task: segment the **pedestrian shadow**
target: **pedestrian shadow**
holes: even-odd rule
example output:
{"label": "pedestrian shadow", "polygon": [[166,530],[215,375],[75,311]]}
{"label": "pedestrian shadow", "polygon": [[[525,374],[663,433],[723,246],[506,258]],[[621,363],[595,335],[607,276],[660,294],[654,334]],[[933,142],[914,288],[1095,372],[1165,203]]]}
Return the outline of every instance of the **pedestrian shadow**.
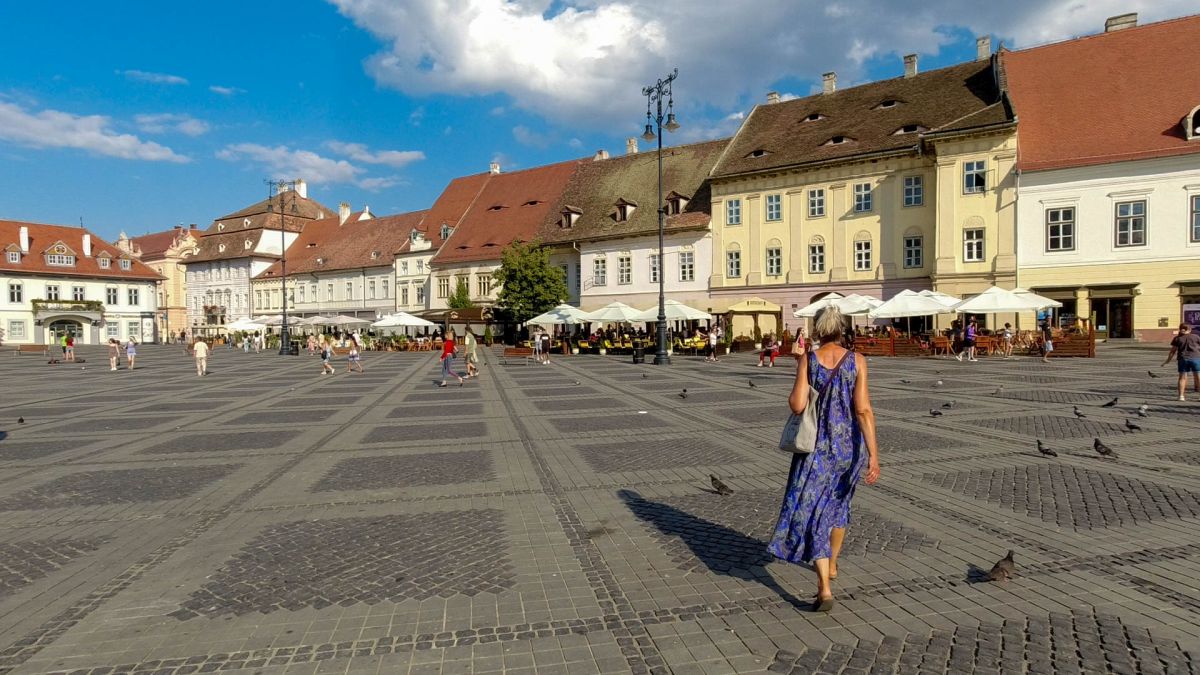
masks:
{"label": "pedestrian shadow", "polygon": [[[761,584],[795,607],[809,609],[811,601],[801,600],[782,587],[765,569],[766,564],[777,559],[767,552],[767,542],[752,537],[733,529],[681,510],[669,504],[648,500],[633,490],[623,489],[617,494],[637,518],[654,526],[657,531],[668,538],[667,553],[686,569],[692,558],[709,571],[716,574]],[[679,542],[684,550],[673,550],[672,542]]]}

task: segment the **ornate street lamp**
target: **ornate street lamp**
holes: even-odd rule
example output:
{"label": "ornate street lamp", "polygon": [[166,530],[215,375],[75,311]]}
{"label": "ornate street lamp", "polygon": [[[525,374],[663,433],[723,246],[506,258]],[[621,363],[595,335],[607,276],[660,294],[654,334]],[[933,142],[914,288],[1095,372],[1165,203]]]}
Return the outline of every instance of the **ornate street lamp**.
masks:
{"label": "ornate street lamp", "polygon": [[274,208],[269,201],[278,195],[280,220],[281,244],[281,266],[280,277],[281,281],[282,319],[280,330],[280,355],[290,355],[290,334],[287,309],[288,303],[286,280],[286,223],[284,202],[285,194],[290,195],[290,212],[294,214],[298,213],[296,202],[296,181],[278,180],[266,180],[269,187],[268,213],[272,212]]}
{"label": "ornate street lamp", "polygon": [[[665,79],[660,79],[653,85],[644,87],[642,92],[647,98],[647,106],[645,132],[641,137],[648,141],[658,139],[657,156],[658,182],[657,204],[659,244],[658,248],[659,308],[657,319],[657,350],[653,361],[654,365],[669,365],[665,307],[665,284],[666,268],[664,256],[664,242],[665,210],[663,202],[663,187],[662,132],[664,128],[671,133],[680,127],[673,112],[673,102],[672,85],[678,74],[677,67]],[[663,103],[664,96],[667,100],[667,113],[664,122]],[[656,113],[652,114],[652,103],[656,108]]]}

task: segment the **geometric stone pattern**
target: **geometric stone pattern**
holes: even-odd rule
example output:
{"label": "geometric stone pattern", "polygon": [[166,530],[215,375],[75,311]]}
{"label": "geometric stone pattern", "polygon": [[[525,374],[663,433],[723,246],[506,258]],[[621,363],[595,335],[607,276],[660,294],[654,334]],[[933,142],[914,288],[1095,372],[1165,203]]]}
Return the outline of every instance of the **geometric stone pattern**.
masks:
{"label": "geometric stone pattern", "polygon": [[903,638],[888,636],[877,642],[863,641],[856,645],[834,644],[827,648],[808,649],[800,653],[778,652],[768,672],[798,675],[817,673],[946,673],[963,674],[986,673],[1195,673],[1197,665],[1193,660],[1196,656],[1180,649],[1176,643],[1155,639],[1145,629],[1124,624],[1119,618],[1077,610],[1069,614],[1052,612],[1047,619],[1006,620],[1002,624],[984,623],[976,627],[961,626],[953,630],[935,630],[927,634],[911,634]]}
{"label": "geometric stone pattern", "polygon": [[216,572],[210,580],[192,594],[172,616],[184,620],[201,615],[210,617],[336,606],[348,607],[360,603],[372,605],[382,602],[497,593],[512,587],[516,578],[508,560],[502,513],[494,508],[396,516],[347,518],[283,523],[269,527]]}
{"label": "geometric stone pattern", "polygon": [[351,490],[364,490],[471,483],[496,480],[490,452],[485,450],[432,453],[412,455],[392,455],[346,459],[338,462],[326,475],[311,488],[312,492]]}
{"label": "geometric stone pattern", "polygon": [[29,460],[48,456],[71,449],[72,443],[65,441],[34,441],[21,443],[5,443],[0,446],[0,460]]}
{"label": "geometric stone pattern", "polygon": [[[228,451],[268,449],[284,446],[295,437],[299,435],[299,431],[280,430],[275,431],[219,433],[192,433],[157,445],[142,451],[141,454],[159,454],[205,452],[224,452]],[[270,422],[265,417],[262,422]]]}
{"label": "geometric stone pattern", "polygon": [[461,421],[448,417],[442,423],[434,424],[399,426],[375,426],[363,439],[364,443],[398,442],[425,440],[434,441],[446,439],[483,439],[487,437],[487,426],[486,422]]}
{"label": "geometric stone pattern", "polygon": [[659,417],[649,414],[637,414],[633,415],[621,415],[601,417],[555,417],[548,420],[554,427],[565,433],[586,432],[621,431],[652,431],[663,428],[666,423]]}
{"label": "geometric stone pattern", "polygon": [[1167,461],[1194,466],[1200,466],[1200,451],[1194,451],[1190,452],[1178,452],[1155,455],[1156,458]]}
{"label": "geometric stone pattern", "polygon": [[[970,449],[972,438],[968,436],[964,437],[955,430],[946,430],[945,437],[904,428],[890,426],[886,425],[877,429],[877,443],[881,453],[906,452],[953,449],[958,450]],[[931,427],[935,427],[941,418],[930,418],[926,424]]]}
{"label": "geometric stone pattern", "polygon": [[1116,474],[1051,463],[923,475],[923,479],[931,484],[963,495],[982,500],[1061,526],[1082,529],[1130,526],[1160,520],[1200,516],[1200,494]]}
{"label": "geometric stone pattern", "polygon": [[575,446],[579,453],[597,473],[605,473],[733,464],[744,460],[735,453],[705,438],[682,439],[663,439],[655,440],[631,439],[627,442],[588,444]]}
{"label": "geometric stone pattern", "polygon": [[[654,539],[676,565],[685,572],[710,571],[722,574],[759,567],[777,559],[766,551],[780,506],[781,491],[739,491],[727,498],[712,494],[689,495],[650,500],[631,490],[623,490],[618,494],[638,519],[647,523]],[[859,556],[884,552],[913,552],[937,546],[937,542],[916,531],[860,507],[852,509],[850,524],[846,531],[842,555]]]}
{"label": "geometric stone pattern", "polygon": [[[1122,435],[1130,432],[1120,423],[1107,422],[1090,419],[1078,419],[1074,417],[1051,415],[1028,415],[1026,416],[1007,416],[968,421],[968,423],[982,428],[1040,438],[1062,439]],[[1071,410],[1066,408],[1065,413],[1070,416]]]}
{"label": "geometric stone pattern", "polygon": [[0,543],[0,599],[24,586],[52,573],[78,557],[94,552],[108,540],[104,538],[45,540]]}
{"label": "geometric stone pattern", "polygon": [[187,467],[165,467],[95,471],[66,475],[0,500],[0,511],[29,510],[122,503],[136,503],[172,500],[187,497],[238,469],[240,464]]}

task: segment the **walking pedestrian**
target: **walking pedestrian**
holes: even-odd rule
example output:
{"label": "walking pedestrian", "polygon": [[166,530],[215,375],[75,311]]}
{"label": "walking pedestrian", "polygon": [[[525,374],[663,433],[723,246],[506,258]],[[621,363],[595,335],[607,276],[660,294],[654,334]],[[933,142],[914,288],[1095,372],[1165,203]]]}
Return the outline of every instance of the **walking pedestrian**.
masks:
{"label": "walking pedestrian", "polygon": [[130,336],[127,341],[125,348],[126,353],[127,367],[128,370],[133,370],[135,366],[137,342],[133,336]]}
{"label": "walking pedestrian", "polygon": [[[965,332],[964,343],[964,351],[969,362],[976,362],[976,341],[978,330],[977,321],[973,318],[969,320]],[[960,352],[960,357],[963,355]]]}
{"label": "walking pedestrian", "polygon": [[315,355],[318,347],[318,342],[316,336],[312,334],[310,334],[307,339],[307,348],[309,356]]}
{"label": "walking pedestrian", "polygon": [[110,366],[110,371],[117,371],[120,355],[120,342],[115,338],[110,338],[108,341],[108,354]]}
{"label": "walking pedestrian", "polygon": [[460,388],[464,383],[464,378],[452,370],[453,362],[456,352],[455,335],[453,330],[446,330],[444,337],[443,346],[440,358],[442,373],[442,378],[438,386],[443,387],[447,386],[447,376],[452,375],[458,380]]}
{"label": "walking pedestrian", "polygon": [[1005,322],[1002,334],[1002,351],[1004,359],[1010,359],[1013,351],[1014,334],[1010,323]]}
{"label": "walking pedestrian", "polygon": [[541,363],[541,344],[542,346],[541,338],[542,328],[539,326],[535,328],[531,337],[533,356],[536,363]]}
{"label": "walking pedestrian", "polygon": [[477,340],[472,328],[468,325],[465,330],[465,356],[468,378],[477,378],[479,372],[478,367]]}
{"label": "walking pedestrian", "polygon": [[347,371],[348,373],[355,369],[360,373],[364,372],[360,362],[359,344],[357,335],[352,333],[349,336],[349,349],[347,365]]}
{"label": "walking pedestrian", "polygon": [[331,363],[333,354],[332,347],[327,337],[322,341],[321,348],[322,375],[327,374],[335,374],[336,372]]}
{"label": "walking pedestrian", "polygon": [[203,339],[197,339],[193,345],[192,350],[195,361],[197,376],[203,376],[207,374],[207,359],[209,355],[209,346]]}
{"label": "walking pedestrian", "polygon": [[540,347],[542,363],[546,365],[550,365],[551,340],[552,342],[551,335],[548,331],[542,330],[540,336]]}
{"label": "walking pedestrian", "polygon": [[804,354],[792,351],[799,363],[788,405],[795,414],[802,414],[813,395],[817,396],[817,431],[815,448],[811,453],[794,455],[778,522],[768,549],[771,554],[788,562],[813,565],[818,578],[818,588],[813,610],[831,611],[834,603],[831,581],[837,577],[837,561],[850,519],[850,504],[861,474],[869,486],[878,480],[880,473],[873,409],[870,402],[865,358],[840,346],[844,330],[843,318],[837,307],[827,307],[816,315],[812,340],[817,346]]}
{"label": "walking pedestrian", "polygon": [[264,343],[265,339],[263,334],[259,331],[255,331],[254,344],[255,354],[261,353],[261,352],[264,347]]}
{"label": "walking pedestrian", "polygon": [[73,334],[67,333],[65,341],[66,346],[65,353],[65,361],[70,362],[74,362],[75,360],[74,348],[75,344],[75,339]]}
{"label": "walking pedestrian", "polygon": [[1052,337],[1051,322],[1049,318],[1045,318],[1040,327],[1043,342],[1042,347],[1042,363],[1049,363],[1049,355],[1053,352],[1054,348]]}
{"label": "walking pedestrian", "polygon": [[1190,324],[1180,323],[1178,334],[1171,340],[1169,353],[1162,365],[1165,366],[1173,357],[1177,359],[1178,381],[1178,401],[1186,401],[1185,394],[1188,374],[1192,376],[1195,393],[1200,394],[1200,335],[1194,332]]}
{"label": "walking pedestrian", "polygon": [[59,342],[61,353],[61,357],[64,362],[66,361],[67,351],[67,340],[68,334],[65,332],[59,336]]}
{"label": "walking pedestrian", "polygon": [[718,360],[716,351],[717,347],[717,328],[710,326],[705,337],[706,347],[706,362],[717,362]]}

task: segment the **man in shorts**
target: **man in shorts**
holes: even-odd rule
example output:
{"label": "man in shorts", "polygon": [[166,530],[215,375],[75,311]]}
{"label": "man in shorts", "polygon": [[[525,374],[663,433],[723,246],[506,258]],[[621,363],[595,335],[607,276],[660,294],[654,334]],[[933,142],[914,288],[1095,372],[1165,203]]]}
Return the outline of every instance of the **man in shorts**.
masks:
{"label": "man in shorts", "polygon": [[1050,319],[1046,318],[1043,322],[1040,328],[1043,340],[1043,346],[1042,361],[1049,364],[1049,355],[1054,349],[1053,345]]}
{"label": "man in shorts", "polygon": [[1162,365],[1168,364],[1173,356],[1177,359],[1178,381],[1178,401],[1186,401],[1185,394],[1188,374],[1192,376],[1194,388],[1194,392],[1200,394],[1200,334],[1195,333],[1187,322],[1179,325],[1179,333],[1171,340],[1169,353]]}

